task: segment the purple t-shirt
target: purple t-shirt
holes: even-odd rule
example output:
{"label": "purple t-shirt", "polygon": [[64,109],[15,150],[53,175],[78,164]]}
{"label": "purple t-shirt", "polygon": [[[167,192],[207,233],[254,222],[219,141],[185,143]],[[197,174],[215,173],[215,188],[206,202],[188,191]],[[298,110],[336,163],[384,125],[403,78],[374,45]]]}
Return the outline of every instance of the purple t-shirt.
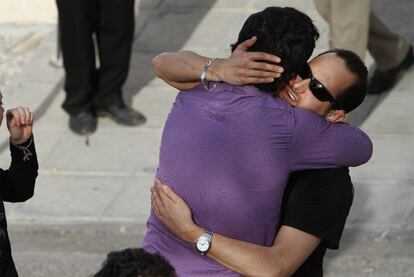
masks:
{"label": "purple t-shirt", "polygon": [[[179,93],[166,122],[162,137],[157,177],[182,197],[191,208],[195,222],[202,227],[232,238],[266,246],[271,246],[277,233],[283,192],[290,173],[296,170],[342,166],[356,166],[368,161],[372,153],[372,144],[367,135],[357,128],[347,124],[333,124],[307,110],[293,108],[286,102],[259,91],[254,86],[234,86],[222,83],[211,93],[207,92],[202,85]],[[147,224],[147,231],[142,245],[147,251],[160,253],[174,266],[179,276],[239,276],[208,257],[197,254],[192,246],[182,241],[170,232],[151,214]]]}

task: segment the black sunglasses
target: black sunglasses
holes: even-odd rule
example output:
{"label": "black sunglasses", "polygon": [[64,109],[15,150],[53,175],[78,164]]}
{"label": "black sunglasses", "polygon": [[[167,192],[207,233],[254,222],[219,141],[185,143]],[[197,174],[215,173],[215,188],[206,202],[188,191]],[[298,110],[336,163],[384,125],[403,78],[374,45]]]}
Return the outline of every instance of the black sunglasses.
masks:
{"label": "black sunglasses", "polygon": [[319,100],[323,102],[327,101],[331,103],[333,109],[339,109],[339,105],[337,101],[334,99],[332,95],[321,82],[314,77],[311,70],[310,66],[306,63],[301,72],[298,73],[299,75],[302,79],[310,79],[309,88],[314,96]]}

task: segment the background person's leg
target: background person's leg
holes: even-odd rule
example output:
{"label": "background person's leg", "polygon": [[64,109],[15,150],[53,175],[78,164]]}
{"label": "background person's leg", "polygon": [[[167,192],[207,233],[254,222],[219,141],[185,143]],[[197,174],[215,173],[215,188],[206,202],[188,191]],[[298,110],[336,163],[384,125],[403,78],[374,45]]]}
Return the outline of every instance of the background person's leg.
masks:
{"label": "background person's leg", "polygon": [[375,61],[377,65],[377,69],[382,71],[387,70],[396,66],[400,64],[406,56],[409,50],[410,46],[408,42],[398,35],[390,31],[388,27],[383,23],[381,21],[375,14],[371,12],[370,21],[368,48]]}
{"label": "background person's leg", "polygon": [[59,14],[62,50],[66,76],[65,83],[66,99],[61,107],[71,115],[75,115],[87,111],[91,111],[94,91],[94,78],[96,77],[95,60],[95,54],[92,36],[96,20],[96,0],[56,0]]}
{"label": "background person's leg", "polygon": [[390,31],[388,27],[384,25],[376,15],[371,12],[370,23],[370,32],[368,48],[376,63],[376,69],[370,81],[368,91],[369,94],[379,94],[392,88],[396,84],[403,73],[414,64],[414,56],[413,49],[408,42],[398,35]]}
{"label": "background person's leg", "polygon": [[99,0],[99,28],[97,31],[97,38],[100,62],[99,75],[99,91],[95,98],[95,102],[96,106],[105,108],[116,103],[121,103],[122,97],[122,89],[128,74],[130,60],[131,56],[134,31],[134,0]]}
{"label": "background person's leg", "polygon": [[99,87],[98,94],[95,95],[94,104],[97,114],[103,116],[108,115],[118,123],[132,126],[140,124],[145,122],[145,118],[139,113],[124,105],[122,94],[122,88],[128,75],[134,32],[134,0],[100,0],[99,3],[99,27],[97,35],[100,63],[98,87]]}
{"label": "background person's leg", "polygon": [[328,22],[330,30],[329,33],[329,42],[330,48],[341,48],[353,51],[359,55],[364,60],[368,43],[369,21],[369,15],[371,7],[371,0],[314,0],[316,8],[324,19]]}

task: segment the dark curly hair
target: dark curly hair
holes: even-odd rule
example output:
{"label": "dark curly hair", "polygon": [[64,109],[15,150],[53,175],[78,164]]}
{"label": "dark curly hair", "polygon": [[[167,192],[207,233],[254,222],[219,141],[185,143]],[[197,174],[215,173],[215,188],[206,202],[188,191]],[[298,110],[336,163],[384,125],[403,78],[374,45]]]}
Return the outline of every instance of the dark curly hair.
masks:
{"label": "dark curly hair", "polygon": [[279,56],[281,59],[280,65],[285,69],[280,78],[276,78],[274,82],[265,84],[254,84],[257,88],[263,91],[271,93],[277,92],[282,88],[299,72],[310,57],[315,47],[315,41],[320,37],[317,29],[310,18],[305,14],[293,8],[287,7],[268,7],[262,11],[249,16],[245,22],[239,34],[237,42],[232,45],[232,51],[234,51],[238,45],[254,36],[257,36],[257,42],[247,51],[257,51],[264,52]]}
{"label": "dark curly hair", "polygon": [[151,254],[140,248],[130,248],[119,251],[114,251],[109,253],[101,268],[93,277],[175,277],[176,275],[174,268],[170,265],[166,259],[157,254]]}

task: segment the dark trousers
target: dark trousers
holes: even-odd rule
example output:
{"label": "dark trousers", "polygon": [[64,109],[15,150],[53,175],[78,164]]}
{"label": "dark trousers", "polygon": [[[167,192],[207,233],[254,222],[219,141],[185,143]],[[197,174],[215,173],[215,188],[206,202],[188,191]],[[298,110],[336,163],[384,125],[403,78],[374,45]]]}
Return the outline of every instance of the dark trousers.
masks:
{"label": "dark trousers", "polygon": [[[56,0],[59,14],[59,21],[61,36],[61,44],[66,75],[65,84],[66,98],[62,106],[71,115],[86,111],[91,111],[95,108],[104,108],[116,104],[122,104],[122,87],[126,80],[129,68],[134,30],[134,0]],[[96,48],[99,59],[99,69],[95,61],[95,49],[92,34],[96,35]]]}
{"label": "dark trousers", "polygon": [[7,223],[5,214],[3,201],[0,196],[0,276],[5,277],[16,277],[18,276],[13,259],[11,255],[11,248],[7,230]]}

